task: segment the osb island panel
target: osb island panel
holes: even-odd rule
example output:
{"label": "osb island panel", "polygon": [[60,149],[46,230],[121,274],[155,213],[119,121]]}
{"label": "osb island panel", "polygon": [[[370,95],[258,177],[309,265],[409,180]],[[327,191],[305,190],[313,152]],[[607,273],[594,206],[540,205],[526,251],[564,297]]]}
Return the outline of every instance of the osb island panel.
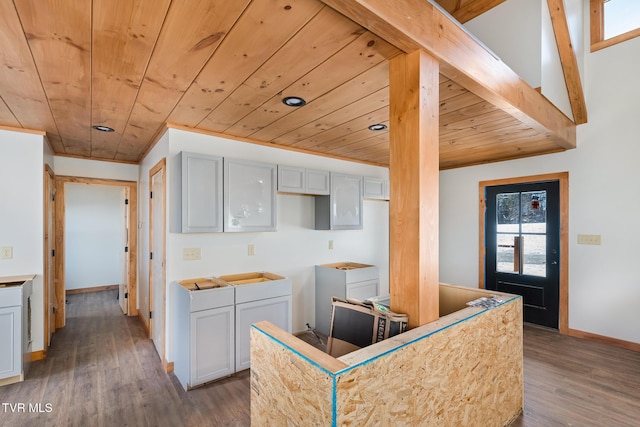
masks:
{"label": "osb island panel", "polygon": [[337,425],[372,425],[503,426],[520,413],[523,404],[522,335],[522,310],[521,299],[516,299],[495,309],[482,312],[471,318],[409,344],[399,349],[363,363],[339,375],[337,379]]}
{"label": "osb island panel", "polygon": [[391,346],[368,347],[364,357],[334,359],[266,322],[260,322],[252,328],[251,412],[253,425],[344,425],[471,426],[503,426],[519,414],[523,407],[522,299],[517,297],[494,309],[481,311],[467,309],[440,319],[438,329],[422,326],[406,333],[413,339]]}
{"label": "osb island panel", "polygon": [[334,418],[334,372],[348,366],[267,322],[259,322],[251,330],[251,425],[256,426],[273,426],[278,425],[301,426],[331,426]]}

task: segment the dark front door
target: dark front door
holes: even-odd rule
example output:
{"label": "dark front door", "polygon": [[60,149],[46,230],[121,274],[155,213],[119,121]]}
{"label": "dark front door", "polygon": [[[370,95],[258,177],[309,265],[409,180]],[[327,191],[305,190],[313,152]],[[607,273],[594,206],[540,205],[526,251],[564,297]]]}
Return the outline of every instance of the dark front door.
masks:
{"label": "dark front door", "polygon": [[485,250],[486,248],[485,268],[486,276],[485,285],[487,289],[522,295],[524,306],[524,321],[558,329],[559,299],[559,260],[560,230],[559,181],[515,184],[486,187]]}

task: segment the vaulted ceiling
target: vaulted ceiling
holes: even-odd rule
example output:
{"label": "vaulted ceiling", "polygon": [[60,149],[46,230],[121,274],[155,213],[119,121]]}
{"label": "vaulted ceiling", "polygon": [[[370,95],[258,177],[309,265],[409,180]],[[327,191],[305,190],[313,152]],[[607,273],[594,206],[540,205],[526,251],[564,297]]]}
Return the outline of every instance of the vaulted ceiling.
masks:
{"label": "vaulted ceiling", "polygon": [[[0,126],[43,130],[56,155],[138,163],[164,130],[170,125],[387,166],[389,162],[389,130],[370,131],[368,125],[389,123],[389,60],[403,51],[318,0],[12,0],[0,0]],[[520,120],[511,110],[487,101],[441,73],[440,84],[440,167],[448,168],[564,150],[551,135]],[[440,0],[441,5],[463,21],[505,0]],[[303,97],[308,104],[297,109],[283,105],[282,98],[293,95]],[[101,132],[91,127],[96,125],[112,127],[114,132]]]}

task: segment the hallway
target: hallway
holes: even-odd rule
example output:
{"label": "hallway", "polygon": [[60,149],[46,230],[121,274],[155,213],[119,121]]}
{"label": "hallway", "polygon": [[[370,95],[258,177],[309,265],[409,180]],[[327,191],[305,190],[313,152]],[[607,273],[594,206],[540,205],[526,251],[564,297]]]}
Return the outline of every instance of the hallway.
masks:
{"label": "hallway", "polygon": [[214,425],[245,426],[250,424],[248,371],[205,387],[186,393],[173,375],[163,372],[160,360],[139,319],[123,315],[116,298],[117,290],[67,295],[67,326],[56,331],[46,359],[32,363],[25,382],[0,387],[0,402],[7,403],[0,410],[0,426],[106,426],[210,426]]}

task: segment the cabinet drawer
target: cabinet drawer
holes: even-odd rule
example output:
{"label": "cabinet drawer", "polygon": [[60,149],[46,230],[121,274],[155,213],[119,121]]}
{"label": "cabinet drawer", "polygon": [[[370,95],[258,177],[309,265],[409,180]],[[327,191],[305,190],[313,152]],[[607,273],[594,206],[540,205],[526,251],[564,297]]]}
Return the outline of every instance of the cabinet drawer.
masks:
{"label": "cabinet drawer", "polygon": [[345,280],[347,284],[352,283],[365,281],[370,280],[377,280],[379,276],[378,267],[367,267],[365,268],[358,268],[350,270],[345,270]]}
{"label": "cabinet drawer", "polygon": [[22,304],[22,289],[18,286],[14,286],[0,289],[0,307],[4,307],[19,306]]}
{"label": "cabinet drawer", "polygon": [[378,295],[378,280],[372,280],[348,285],[346,291],[346,297],[361,300],[361,301]]}
{"label": "cabinet drawer", "polygon": [[292,291],[291,281],[287,279],[250,284],[245,284],[235,285],[236,297],[236,304],[245,303],[250,301],[254,301],[283,296],[290,295]]}
{"label": "cabinet drawer", "polygon": [[234,288],[230,286],[225,288],[218,288],[195,291],[191,291],[189,294],[190,300],[190,311],[193,312],[214,308],[233,305],[234,303]]}

